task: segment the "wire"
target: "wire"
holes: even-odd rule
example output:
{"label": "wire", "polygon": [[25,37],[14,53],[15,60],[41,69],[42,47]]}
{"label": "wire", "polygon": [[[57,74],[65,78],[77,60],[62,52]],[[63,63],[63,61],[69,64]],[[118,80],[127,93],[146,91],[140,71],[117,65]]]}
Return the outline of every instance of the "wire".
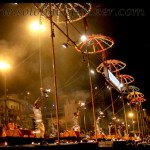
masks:
{"label": "wire", "polygon": [[[102,112],[105,112],[108,108],[112,106],[111,103],[109,106],[105,108]],[[117,97],[114,102],[114,105],[115,103],[118,99],[118,97]]]}
{"label": "wire", "polygon": [[[42,62],[41,49],[41,42],[40,29],[38,33],[39,35],[39,64],[40,78],[40,88],[44,87],[43,86],[42,73]],[[40,24],[38,25],[41,25],[41,13],[40,11],[39,22]]]}
{"label": "wire", "polygon": [[[81,70],[83,66],[83,62],[81,66],[68,80],[64,83],[64,86],[60,88],[62,89],[70,85],[77,80],[80,76],[77,76],[77,75]],[[75,78],[74,80],[72,79]]]}

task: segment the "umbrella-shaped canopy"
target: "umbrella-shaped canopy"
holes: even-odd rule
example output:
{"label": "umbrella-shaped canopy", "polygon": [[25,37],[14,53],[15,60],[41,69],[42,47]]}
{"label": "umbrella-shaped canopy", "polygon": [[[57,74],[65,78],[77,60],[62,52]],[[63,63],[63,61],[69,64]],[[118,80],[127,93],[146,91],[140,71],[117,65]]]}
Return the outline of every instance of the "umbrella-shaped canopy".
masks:
{"label": "umbrella-shaped canopy", "polygon": [[134,78],[132,76],[125,74],[121,74],[120,73],[119,78],[121,82],[122,83],[126,85],[126,84],[130,84],[130,83],[134,82]]}
{"label": "umbrella-shaped canopy", "polygon": [[86,54],[90,54],[99,53],[109,49],[110,48],[114,45],[114,43],[113,39],[107,36],[106,36],[99,34],[97,35],[93,35],[87,36],[85,41],[81,42],[75,46],[75,49],[79,52],[81,52]]}
{"label": "umbrella-shaped canopy", "polygon": [[142,97],[136,97],[138,98],[133,98],[131,101],[131,103],[135,103],[139,102],[140,103],[146,101],[146,99]]}
{"label": "umbrella-shaped canopy", "polygon": [[123,62],[119,60],[113,59],[109,59],[111,60],[107,60],[103,62],[96,68],[97,72],[102,73],[102,74],[105,73],[105,70],[107,66],[107,70],[108,69],[112,72],[117,72],[125,68],[126,66],[127,65]]}
{"label": "umbrella-shaped canopy", "polygon": [[128,94],[134,91],[138,92],[140,89],[138,87],[131,85],[127,85],[122,87],[122,91],[124,94]]}
{"label": "umbrella-shaped canopy", "polygon": [[132,91],[134,92],[132,92],[127,95],[127,99],[131,101],[135,101],[133,102],[137,101],[136,102],[143,100],[140,98],[144,98],[144,94],[143,94],[140,92]]}
{"label": "umbrella-shaped canopy", "polygon": [[53,21],[57,23],[67,23],[65,22],[69,23],[81,20],[82,19],[88,15],[91,11],[91,7],[92,8],[90,3],[81,3],[83,4],[77,3],[33,3],[35,7],[39,9],[43,16],[47,18],[48,20],[50,16],[50,10],[52,13],[53,17]]}

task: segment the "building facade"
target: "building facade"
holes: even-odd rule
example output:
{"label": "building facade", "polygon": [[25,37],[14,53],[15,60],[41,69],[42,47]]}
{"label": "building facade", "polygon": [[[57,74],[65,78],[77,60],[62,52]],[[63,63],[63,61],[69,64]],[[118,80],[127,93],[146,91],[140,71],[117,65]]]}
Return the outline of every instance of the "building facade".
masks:
{"label": "building facade", "polygon": [[32,105],[29,105],[29,103],[23,99],[22,100],[18,99],[16,95],[10,95],[6,97],[0,97],[0,126],[7,124],[8,124],[9,121],[13,122],[17,125],[23,128],[31,128],[32,124],[32,113],[33,115],[32,109]]}

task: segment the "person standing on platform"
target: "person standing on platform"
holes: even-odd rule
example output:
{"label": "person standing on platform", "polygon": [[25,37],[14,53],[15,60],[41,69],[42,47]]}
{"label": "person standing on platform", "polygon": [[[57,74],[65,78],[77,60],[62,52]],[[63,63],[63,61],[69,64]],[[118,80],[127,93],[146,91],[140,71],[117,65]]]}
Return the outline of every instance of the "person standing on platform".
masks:
{"label": "person standing on platform", "polygon": [[34,112],[34,116],[36,127],[35,131],[37,139],[38,138],[44,138],[45,132],[45,128],[42,117],[41,108],[42,107],[38,106],[38,102],[42,99],[41,95],[34,103],[33,112]]}

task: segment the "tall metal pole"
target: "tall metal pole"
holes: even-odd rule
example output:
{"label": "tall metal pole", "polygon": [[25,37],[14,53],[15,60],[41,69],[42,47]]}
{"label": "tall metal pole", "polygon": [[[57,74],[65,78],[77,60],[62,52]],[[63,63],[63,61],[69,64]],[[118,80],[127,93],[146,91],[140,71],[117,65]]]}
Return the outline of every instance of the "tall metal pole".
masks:
{"label": "tall metal pole", "polygon": [[7,111],[7,87],[6,84],[7,86],[6,81],[6,77],[7,73],[6,75],[6,70],[10,68],[10,65],[7,63],[3,61],[0,61],[0,69],[3,70],[4,82],[4,120],[5,126],[8,122]]}
{"label": "tall metal pole", "polygon": [[[113,117],[115,118],[114,103],[112,92],[112,88],[110,88],[110,93],[111,99],[112,109]],[[115,127],[115,137],[117,135],[117,131],[116,122],[114,122],[115,124],[114,123]]]}
{"label": "tall metal pole", "polygon": [[138,126],[139,137],[141,134],[139,122],[139,118],[138,114],[139,112],[138,111],[138,107],[136,103],[136,114]]}
{"label": "tall metal pole", "polygon": [[147,121],[145,117],[145,109],[142,109],[142,113],[143,123],[143,132],[145,137],[147,134],[147,122],[145,121]]}
{"label": "tall metal pole", "polygon": [[143,111],[143,117],[145,124],[145,135],[148,135],[149,134],[148,121],[148,117],[147,119],[148,116],[145,109]]}
{"label": "tall metal pole", "polygon": [[141,130],[142,138],[144,137],[144,125],[142,111],[142,105],[140,101],[139,104],[139,117]]}
{"label": "tall metal pole", "polygon": [[87,54],[88,64],[89,73],[90,81],[90,89],[91,93],[92,105],[93,114],[94,124],[94,128],[96,140],[97,143],[97,136],[96,123],[95,110],[94,101],[93,90],[92,79],[90,69],[90,65],[89,54]]}
{"label": "tall metal pole", "polygon": [[86,132],[86,126],[85,113],[85,108],[83,114],[84,112],[84,124],[85,134]]}
{"label": "tall metal pole", "polygon": [[121,90],[122,104],[123,102],[124,113],[125,121],[126,133],[128,136],[128,127],[127,120],[126,111],[125,107],[123,94]]}
{"label": "tall metal pole", "polygon": [[4,71],[4,107],[5,111],[4,114],[5,112],[4,117],[5,115],[4,119],[5,117],[5,126],[8,122],[7,111],[7,84],[6,77],[6,73]]}
{"label": "tall metal pole", "polygon": [[58,102],[57,93],[57,89],[56,74],[55,59],[54,43],[54,32],[53,25],[54,27],[52,20],[52,14],[51,7],[51,3],[49,4],[50,10],[50,20],[51,30],[51,34],[52,48],[52,59],[53,69],[54,83],[54,95],[56,107],[56,118],[57,130],[58,142],[59,145],[60,141],[60,136],[59,125],[59,121],[58,106]]}
{"label": "tall metal pole", "polygon": [[[134,135],[135,138],[135,128],[134,124],[133,117],[131,118],[132,120],[132,128]],[[132,105],[131,107],[131,101],[130,103],[130,111],[133,115]]]}

